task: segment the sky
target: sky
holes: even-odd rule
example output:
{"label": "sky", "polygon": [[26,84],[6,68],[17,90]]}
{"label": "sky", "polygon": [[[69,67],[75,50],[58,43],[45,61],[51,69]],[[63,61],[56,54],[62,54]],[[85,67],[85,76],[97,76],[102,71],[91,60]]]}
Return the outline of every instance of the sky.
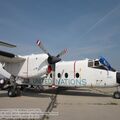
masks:
{"label": "sky", "polygon": [[17,48],[12,49],[8,48],[0,47],[0,50],[5,50],[16,54],[23,55],[38,53],[38,54],[43,52],[36,46],[36,42],[39,38],[47,49],[52,55],[55,55],[65,48],[67,48],[68,52],[63,58],[63,60],[78,60],[88,58],[93,59],[98,58],[101,56],[105,57],[109,61],[112,66],[118,70],[120,70],[120,0],[0,0],[0,40],[11,43],[16,44]]}

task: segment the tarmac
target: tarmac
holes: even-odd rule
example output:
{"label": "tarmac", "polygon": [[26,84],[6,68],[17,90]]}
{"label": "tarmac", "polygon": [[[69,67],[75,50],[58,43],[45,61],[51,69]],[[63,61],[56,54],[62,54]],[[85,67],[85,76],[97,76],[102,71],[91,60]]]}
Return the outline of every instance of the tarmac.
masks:
{"label": "tarmac", "polygon": [[24,91],[21,96],[11,98],[7,96],[7,92],[5,91],[0,91],[0,109],[15,108],[23,108],[32,109],[37,108],[41,109],[42,112],[47,112],[54,113],[56,114],[41,115],[40,120],[47,120],[45,119],[54,120],[104,120],[102,119],[109,120],[119,120],[120,118],[120,99],[116,99],[112,98],[112,95],[115,90],[115,88],[110,88],[102,89],[104,88],[98,89],[91,89],[85,88],[87,89],[78,89],[64,90],[57,92],[52,91],[54,90],[49,90],[45,91],[42,93],[37,90],[30,89],[24,90]]}

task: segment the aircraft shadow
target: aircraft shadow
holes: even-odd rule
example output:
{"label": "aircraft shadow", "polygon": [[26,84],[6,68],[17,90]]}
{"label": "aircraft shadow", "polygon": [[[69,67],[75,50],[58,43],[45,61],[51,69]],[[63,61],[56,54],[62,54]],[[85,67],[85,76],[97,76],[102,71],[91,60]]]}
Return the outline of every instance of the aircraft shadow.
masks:
{"label": "aircraft shadow", "polygon": [[[63,95],[74,96],[86,96],[99,97],[112,97],[112,95],[105,94],[99,93],[95,92],[97,93],[94,92],[90,92],[92,91],[88,89],[74,89],[70,90],[59,90],[57,94],[59,95]],[[47,93],[52,94],[56,92],[57,91],[49,90],[45,90],[47,91],[43,91],[43,93]]]}
{"label": "aircraft shadow", "polygon": [[[33,97],[46,98],[51,97],[51,93],[52,94],[58,93],[56,94],[61,95],[76,96],[85,96],[100,97],[112,97],[112,95],[105,94],[99,93],[95,92],[97,93],[90,91],[92,90],[86,89],[74,89],[60,90],[47,89],[47,90],[39,92],[41,91],[34,89],[25,89],[21,94],[21,96]],[[7,92],[2,92],[1,94],[0,92],[0,97],[8,97]]]}
{"label": "aircraft shadow", "polygon": [[[16,96],[19,97],[23,96],[32,97],[36,97],[47,98],[51,97],[51,94],[43,93],[38,92],[40,91],[33,89],[35,90],[31,89],[24,89],[26,90],[22,91],[20,96]],[[8,95],[7,91],[6,92],[5,90],[1,92],[0,90],[0,97],[8,97]],[[15,98],[14,96],[13,98]]]}
{"label": "aircraft shadow", "polygon": [[0,97],[8,97],[7,93],[0,93]]}
{"label": "aircraft shadow", "polygon": [[51,97],[51,95],[46,93],[41,93],[40,91],[33,89],[26,89],[22,92],[21,96],[34,97],[39,97],[46,98]]}
{"label": "aircraft shadow", "polygon": [[109,95],[98,93],[91,92],[83,91],[79,92],[81,91],[63,91],[59,93],[59,95],[63,95],[76,96],[86,96],[99,97],[111,97],[111,95]]}

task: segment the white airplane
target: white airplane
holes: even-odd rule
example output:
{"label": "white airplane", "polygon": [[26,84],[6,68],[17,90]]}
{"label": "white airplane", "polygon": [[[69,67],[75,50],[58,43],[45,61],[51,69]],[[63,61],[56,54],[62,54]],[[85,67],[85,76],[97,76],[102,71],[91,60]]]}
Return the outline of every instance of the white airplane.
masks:
{"label": "white airplane", "polygon": [[[67,52],[67,50],[66,49],[61,52],[56,56],[52,56],[44,47],[42,43],[38,39],[37,43],[38,47],[42,49],[45,54],[35,54],[24,56],[18,56],[8,52],[2,51],[0,51],[0,75],[2,75],[2,77],[0,81],[0,84],[2,87],[7,86],[8,92],[8,96],[12,97],[15,96],[19,95],[20,91],[19,86],[33,85],[40,86],[52,86],[53,88],[62,87],[116,87],[117,91],[114,92],[113,97],[119,99],[120,99],[120,93],[119,89],[120,83],[120,73],[112,68],[110,64],[102,57],[99,59],[92,59],[94,60],[89,59],[74,61],[64,61],[60,62],[62,58],[59,58]],[[17,47],[14,45],[10,44],[0,41],[0,45],[3,45],[7,47]]]}

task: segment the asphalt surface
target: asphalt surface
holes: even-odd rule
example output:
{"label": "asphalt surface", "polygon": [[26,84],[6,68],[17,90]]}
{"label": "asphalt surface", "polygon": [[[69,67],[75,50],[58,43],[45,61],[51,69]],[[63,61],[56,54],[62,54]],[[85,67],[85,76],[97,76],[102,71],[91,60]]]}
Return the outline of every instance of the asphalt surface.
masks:
{"label": "asphalt surface", "polygon": [[[46,119],[53,120],[98,120],[104,119],[107,120],[119,120],[120,118],[120,99],[114,99],[112,98],[112,94],[115,90],[116,89],[112,89],[108,88],[109,89],[76,89],[60,91],[61,92],[57,93],[55,97],[52,95],[55,95],[55,92],[49,90],[43,93],[40,93],[39,91],[28,89],[23,92],[21,96],[13,98],[8,97],[6,91],[0,91],[0,109],[5,108],[31,108],[29,109],[36,108],[40,108],[43,112],[47,110],[48,108],[48,112],[53,112],[58,113],[58,114],[53,115],[49,115],[45,117],[41,116],[41,118],[42,120]],[[49,111],[49,107],[50,107],[50,111]]]}

